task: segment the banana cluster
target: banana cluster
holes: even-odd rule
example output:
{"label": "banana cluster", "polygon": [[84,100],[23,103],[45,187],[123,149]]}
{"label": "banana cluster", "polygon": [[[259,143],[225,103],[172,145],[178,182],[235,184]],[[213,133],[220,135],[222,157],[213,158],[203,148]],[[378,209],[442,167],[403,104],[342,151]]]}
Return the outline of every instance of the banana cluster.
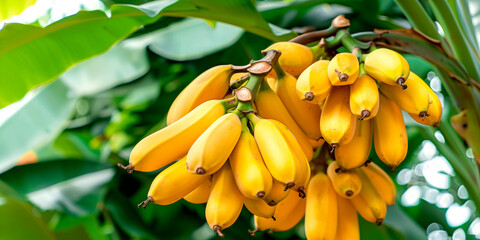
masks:
{"label": "banana cluster", "polygon": [[388,49],[375,49],[363,57],[348,53],[338,53],[329,60],[321,59],[309,47],[291,42],[279,42],[266,49],[266,60],[255,61],[244,68],[230,65],[216,66],[204,72],[191,82],[174,101],[167,115],[168,126],[142,139],[132,150],[128,166],[121,166],[130,173],[134,171],[155,171],[168,165],[152,182],[147,199],[138,205],[145,207],[150,203],[168,205],[182,199],[195,204],[206,203],[205,214],[209,227],[219,235],[236,221],[244,205],[254,215],[255,229],[252,234],[258,231],[285,231],[292,228],[305,217],[305,231],[308,239],[359,239],[357,212],[369,222],[381,224],[386,214],[386,206],[395,203],[395,185],[382,169],[368,160],[372,143],[379,158],[393,169],[403,161],[407,153],[408,141],[401,109],[409,113],[419,123],[437,126],[440,120],[442,109],[439,99],[426,83],[410,70],[407,62],[400,54]]}

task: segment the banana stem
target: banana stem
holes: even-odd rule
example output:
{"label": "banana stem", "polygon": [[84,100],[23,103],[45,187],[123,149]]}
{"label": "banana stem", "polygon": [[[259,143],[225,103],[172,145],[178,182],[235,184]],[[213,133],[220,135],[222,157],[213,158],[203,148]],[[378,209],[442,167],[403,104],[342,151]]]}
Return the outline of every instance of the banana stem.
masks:
{"label": "banana stem", "polygon": [[341,31],[344,32],[345,32],[341,39],[342,44],[351,52],[353,52],[355,48],[365,49],[365,50],[370,48],[371,44],[371,42],[368,42],[368,43],[360,41],[354,38],[345,30]]}
{"label": "banana stem", "polygon": [[332,22],[331,26],[326,29],[318,31],[310,32],[301,35],[294,38],[288,41],[302,44],[306,44],[318,41],[323,38],[326,38],[335,35],[339,30],[344,29],[350,26],[350,23],[348,19],[343,16],[345,15],[340,15],[338,16],[332,20]]}

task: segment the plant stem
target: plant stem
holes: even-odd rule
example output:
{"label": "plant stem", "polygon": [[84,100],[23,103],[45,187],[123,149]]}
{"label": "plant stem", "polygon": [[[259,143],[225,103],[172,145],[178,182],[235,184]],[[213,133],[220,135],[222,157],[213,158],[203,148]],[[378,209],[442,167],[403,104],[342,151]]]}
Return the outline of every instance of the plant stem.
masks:
{"label": "plant stem", "polygon": [[430,5],[437,19],[440,23],[445,33],[447,39],[452,49],[455,56],[465,67],[469,74],[468,75],[472,76],[476,81],[480,81],[480,62],[473,56],[478,56],[478,54],[467,41],[467,36],[461,31],[461,27],[454,16],[449,6],[445,0],[429,0]]}

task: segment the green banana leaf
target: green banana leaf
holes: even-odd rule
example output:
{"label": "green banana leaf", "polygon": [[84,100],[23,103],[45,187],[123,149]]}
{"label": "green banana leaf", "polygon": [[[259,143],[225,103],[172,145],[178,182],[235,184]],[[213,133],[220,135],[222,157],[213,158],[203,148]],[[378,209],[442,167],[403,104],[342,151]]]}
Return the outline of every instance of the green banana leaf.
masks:
{"label": "green banana leaf", "polygon": [[0,1],[0,22],[19,14],[25,10],[27,8],[35,4],[36,0],[4,0]]}
{"label": "green banana leaf", "polygon": [[51,160],[53,161],[42,162],[18,166],[0,175],[0,179],[17,191],[17,192],[26,196],[28,200],[43,210],[57,210],[66,212],[74,216],[83,216],[95,212],[98,204],[102,196],[102,187],[111,180],[114,174],[114,170],[108,165],[90,161],[82,160]]}
{"label": "green banana leaf", "polygon": [[140,6],[126,5],[112,5],[110,17],[101,11],[82,11],[42,28],[37,26],[14,23],[6,25],[0,32],[0,57],[2,78],[0,78],[0,108],[10,104],[20,99],[30,90],[36,86],[54,80],[63,72],[76,63],[104,52],[142,26],[154,22],[161,16],[170,16],[181,17],[190,16],[225,22],[230,24],[239,26],[258,35],[274,40],[286,40],[296,35],[292,32],[267,23],[257,11],[251,1],[237,0],[233,1],[173,0],[167,1],[154,1]]}

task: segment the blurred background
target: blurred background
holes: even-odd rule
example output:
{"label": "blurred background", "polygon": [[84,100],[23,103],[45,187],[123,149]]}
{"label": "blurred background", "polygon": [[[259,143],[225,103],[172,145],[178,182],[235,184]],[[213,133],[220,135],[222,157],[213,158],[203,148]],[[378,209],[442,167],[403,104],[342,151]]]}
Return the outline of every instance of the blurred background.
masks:
{"label": "blurred background", "polygon": [[[181,3],[198,4],[202,1],[92,0],[57,0],[17,1],[18,9],[9,13],[1,10],[15,0],[1,0],[0,6],[0,64],[11,68],[18,65],[18,81],[8,82],[8,92],[0,92],[7,95],[16,91],[18,96],[0,103],[0,239],[212,239],[217,237],[205,222],[204,204],[194,205],[183,200],[168,206],[151,205],[146,209],[137,209],[137,204],[145,199],[150,183],[159,171],[150,173],[136,172],[129,174],[115,166],[119,163],[126,164],[132,147],[145,136],[165,126],[165,118],[170,105],[183,88],[199,74],[209,68],[221,64],[243,65],[262,56],[260,52],[275,41],[288,40],[296,35],[289,30],[310,26],[320,29],[328,27],[335,16],[343,13],[351,22],[350,33],[379,29],[410,28],[409,22],[393,0],[289,1],[232,1],[240,7],[229,9],[211,7],[209,14],[217,16],[207,20],[191,12],[178,15],[173,10],[157,17],[158,12],[164,5]],[[424,129],[405,114],[409,140],[408,157],[391,176],[397,184],[397,204],[389,208],[384,225],[378,227],[361,219],[361,239],[480,239],[480,220],[476,206],[455,170],[438,148],[446,141],[441,131]],[[443,101],[445,119],[451,115],[451,101],[432,65],[418,56],[405,54],[412,70],[425,80]],[[227,239],[247,239],[252,228],[252,216],[245,208],[236,223],[224,231]],[[275,234],[257,233],[256,239],[304,239],[303,223],[292,230]],[[476,39],[480,39],[480,1],[470,0],[468,4],[476,33]],[[100,37],[95,27],[100,25],[113,29],[127,29]],[[21,69],[30,61],[41,61],[37,69]],[[144,14],[141,18],[125,20],[122,14],[134,16]],[[466,148],[465,155],[473,161],[473,150]],[[203,4],[210,6],[223,5],[219,0]],[[387,169],[371,151],[373,160]],[[265,30],[251,30],[259,24]],[[28,46],[23,42],[35,38]],[[426,4],[427,13],[433,14]],[[77,24],[83,21],[92,24]],[[114,4],[146,5],[135,6]]]}

